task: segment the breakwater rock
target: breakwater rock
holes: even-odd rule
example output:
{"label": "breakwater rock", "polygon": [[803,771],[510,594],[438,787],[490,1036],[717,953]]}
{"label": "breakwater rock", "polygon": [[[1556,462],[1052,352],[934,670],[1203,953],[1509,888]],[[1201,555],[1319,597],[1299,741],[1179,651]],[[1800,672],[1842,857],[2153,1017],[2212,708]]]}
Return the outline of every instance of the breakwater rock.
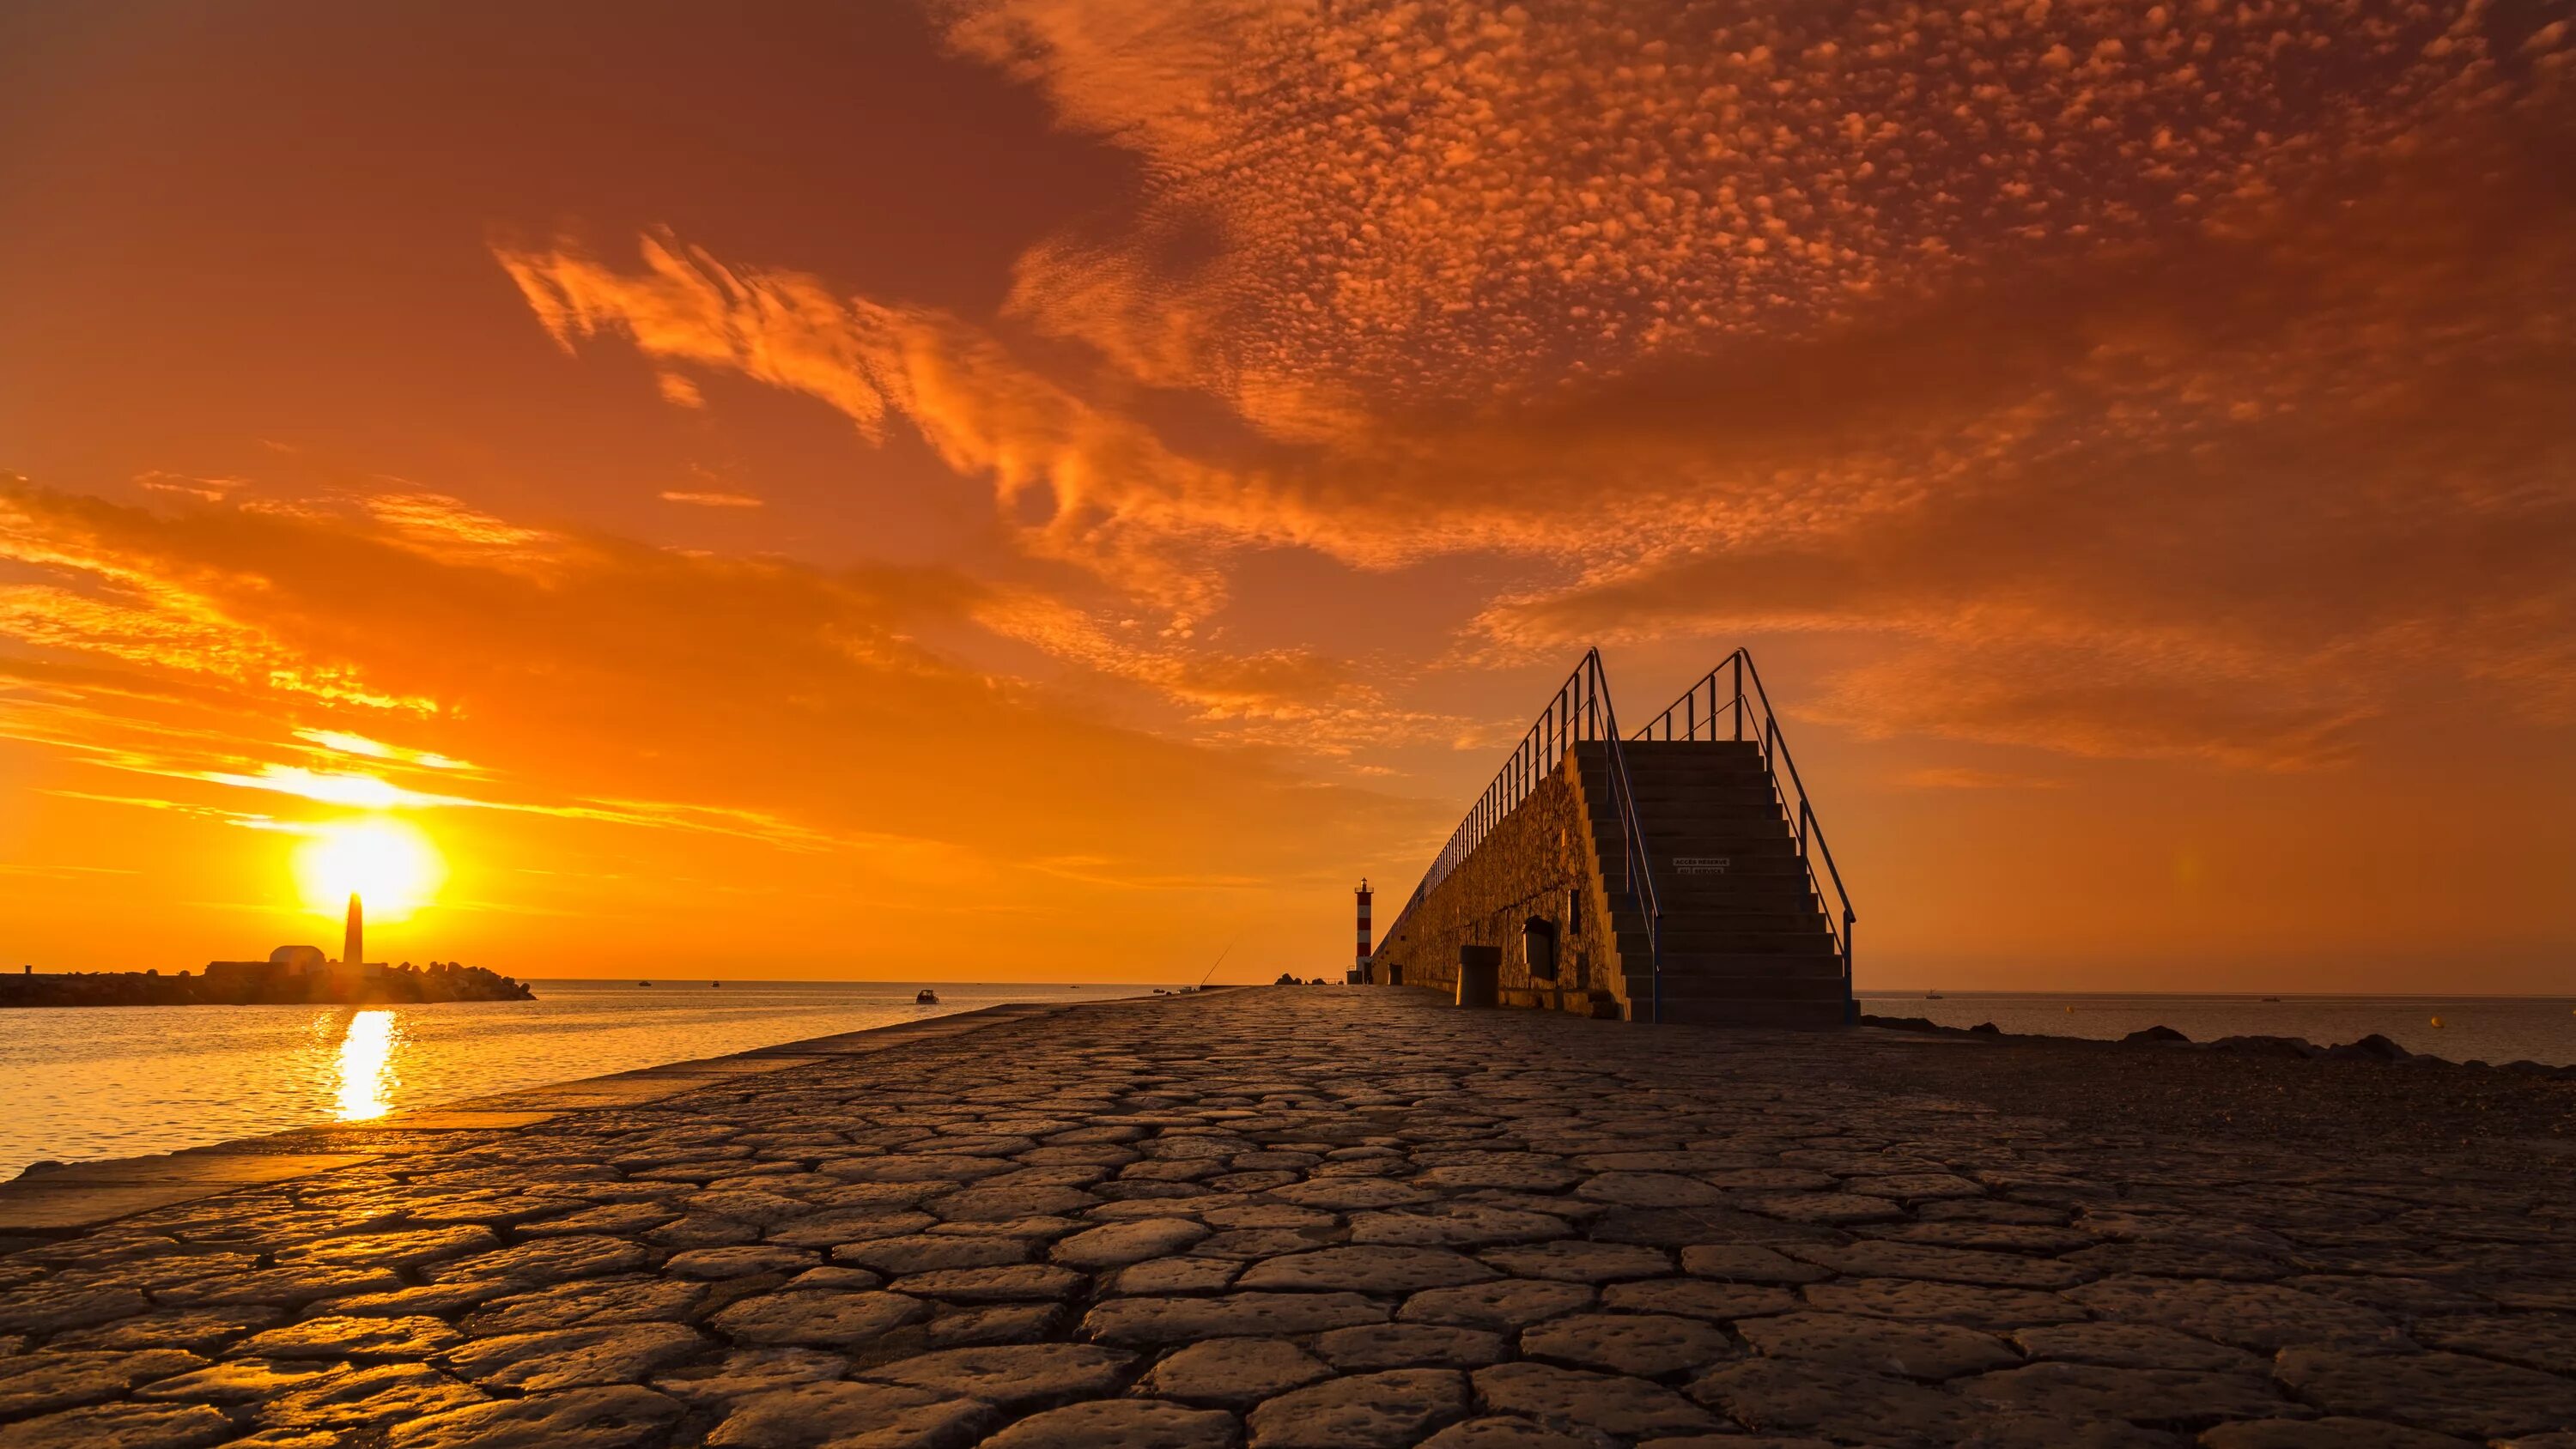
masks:
{"label": "breakwater rock", "polygon": [[[2458,1064],[2434,1055],[2411,1052],[2385,1036],[2374,1033],[2350,1043],[2321,1046],[2300,1038],[2271,1035],[2234,1035],[2199,1044],[2174,1028],[2159,1025],[2128,1033],[2116,1044],[2131,1046],[2171,1046],[2211,1052],[2258,1055],[2288,1059],[2358,1061],[2497,1070],[2576,1081],[2576,1066],[2558,1067],[2526,1060],[2496,1065],[2474,1060]],[[1920,1017],[1885,1017],[1864,1014],[1859,1020],[1860,1025],[1892,1030],[1963,1036],[2009,1037],[2025,1041],[2077,1041],[2101,1044],[2101,1039],[2063,1036],[2008,1034],[1990,1022],[1966,1028],[1947,1027]]]}
{"label": "breakwater rock", "polygon": [[364,975],[333,970],[314,972],[161,973],[156,972],[34,973],[0,977],[0,1008],[189,1005],[408,1004],[431,1002],[533,1000],[535,994],[523,983],[483,968],[438,962],[423,970],[406,963]]}

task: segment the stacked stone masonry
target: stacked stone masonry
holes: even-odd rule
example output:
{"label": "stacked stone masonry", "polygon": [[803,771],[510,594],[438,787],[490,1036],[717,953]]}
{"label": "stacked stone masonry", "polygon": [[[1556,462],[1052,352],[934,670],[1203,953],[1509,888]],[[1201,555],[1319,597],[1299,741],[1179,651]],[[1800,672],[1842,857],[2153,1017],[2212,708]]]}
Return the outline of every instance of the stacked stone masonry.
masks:
{"label": "stacked stone masonry", "polygon": [[[2166,1133],[2109,1138],[1916,1090],[1854,1086],[1861,1055],[1984,1050],[1863,1031],[1835,1036],[1680,1027],[1650,1034],[1558,1013],[1457,1011],[1416,990],[1279,988],[1073,1009],[498,1130],[422,1131],[340,1168],[153,1211],[0,1257],[0,1449],[114,1446],[878,1446],[1553,1449],[1813,1449],[1826,1445],[2266,1449],[2576,1445],[2576,1211],[2565,1157],[2523,1150],[2386,1157]],[[257,1151],[345,1151],[362,1133],[269,1138]]]}
{"label": "stacked stone masonry", "polygon": [[1550,1007],[1634,1020],[1756,1026],[1840,1027],[1853,1017],[1845,944],[1819,906],[1813,869],[1758,742],[1740,741],[1630,741],[1622,749],[1642,853],[1632,860],[1606,743],[1580,743],[1399,919],[1371,959],[1371,980],[1454,989],[1464,947],[1500,952],[1500,1004]]}
{"label": "stacked stone masonry", "polygon": [[[1403,914],[1371,956],[1371,977],[1377,984],[1400,983],[1454,993],[1460,946],[1499,946],[1503,952],[1501,985],[1503,1005],[1559,1009],[1589,1016],[1626,1016],[1626,984],[1632,971],[1642,971],[1649,954],[1643,914],[1621,885],[1623,853],[1616,814],[1607,808],[1608,758],[1599,744],[1577,744],[1444,880]],[[1523,945],[1526,922],[1543,919],[1555,930],[1557,959],[1552,974],[1534,975]]]}

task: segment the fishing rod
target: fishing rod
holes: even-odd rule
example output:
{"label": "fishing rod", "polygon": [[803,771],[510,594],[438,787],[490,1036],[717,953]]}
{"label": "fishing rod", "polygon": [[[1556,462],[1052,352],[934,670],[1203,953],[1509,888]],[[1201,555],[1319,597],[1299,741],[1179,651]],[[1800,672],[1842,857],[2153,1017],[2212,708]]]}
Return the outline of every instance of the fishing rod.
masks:
{"label": "fishing rod", "polygon": [[1233,946],[1239,941],[1241,933],[1238,931],[1203,975],[1196,989],[1203,989],[1217,968],[1230,952]]}

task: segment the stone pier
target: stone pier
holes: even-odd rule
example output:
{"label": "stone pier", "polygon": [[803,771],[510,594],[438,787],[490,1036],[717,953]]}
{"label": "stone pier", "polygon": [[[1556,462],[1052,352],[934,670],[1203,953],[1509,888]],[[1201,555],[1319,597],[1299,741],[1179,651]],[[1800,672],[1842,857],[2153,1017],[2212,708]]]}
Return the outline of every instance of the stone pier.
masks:
{"label": "stone pier", "polygon": [[1921,1445],[2397,1449],[2576,1446],[2576,1084],[2459,1069],[2245,1059],[2141,1047],[1675,1027],[1653,1033],[1558,1013],[1457,1011],[1423,990],[1279,988],[957,1017],[157,1160],[36,1176],[0,1193],[0,1448],[47,1446],[977,1446],[1556,1449]]}

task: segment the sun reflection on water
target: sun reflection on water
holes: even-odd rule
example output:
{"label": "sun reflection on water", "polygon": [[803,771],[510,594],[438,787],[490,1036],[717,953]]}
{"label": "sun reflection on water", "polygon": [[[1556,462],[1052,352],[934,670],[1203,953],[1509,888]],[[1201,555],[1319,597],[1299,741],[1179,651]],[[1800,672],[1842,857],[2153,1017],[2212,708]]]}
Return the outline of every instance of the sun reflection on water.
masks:
{"label": "sun reflection on water", "polygon": [[398,1040],[395,1011],[369,1008],[352,1014],[338,1052],[337,1120],[350,1121],[380,1117],[390,1110],[390,1095],[398,1082],[390,1060]]}

